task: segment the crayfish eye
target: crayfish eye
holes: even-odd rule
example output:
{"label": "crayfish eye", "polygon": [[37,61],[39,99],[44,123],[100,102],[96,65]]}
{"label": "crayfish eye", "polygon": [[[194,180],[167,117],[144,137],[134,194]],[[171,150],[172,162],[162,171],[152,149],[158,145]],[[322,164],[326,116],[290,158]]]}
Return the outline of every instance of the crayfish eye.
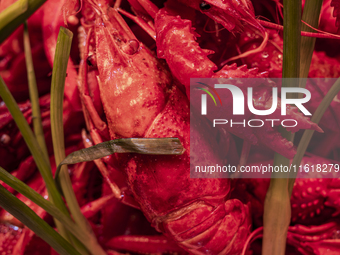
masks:
{"label": "crayfish eye", "polygon": [[209,4],[204,1],[203,0],[200,4],[200,10],[205,11],[209,10],[211,8],[210,4]]}

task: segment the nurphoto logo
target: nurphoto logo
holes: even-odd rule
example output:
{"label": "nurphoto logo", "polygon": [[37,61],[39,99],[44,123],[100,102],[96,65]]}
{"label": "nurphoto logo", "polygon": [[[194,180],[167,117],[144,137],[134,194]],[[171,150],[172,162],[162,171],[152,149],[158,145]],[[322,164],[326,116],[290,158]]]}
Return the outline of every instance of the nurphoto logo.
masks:
{"label": "nurphoto logo", "polygon": [[[313,115],[301,104],[307,103],[311,99],[311,95],[310,91],[304,88],[292,87],[285,87],[281,89],[281,114],[286,116],[286,106],[290,104],[291,105],[295,105],[304,115],[309,116]],[[242,90],[235,85],[227,84],[215,84],[213,89],[211,86],[204,84],[204,85],[213,90],[218,97],[220,101],[222,107],[222,101],[216,89],[228,89],[232,93],[233,105],[233,115],[244,115],[244,95]],[[274,113],[277,108],[278,100],[278,88],[273,86],[272,91],[272,95],[273,99],[271,108],[264,110],[258,110],[254,108],[253,101],[253,88],[248,86],[247,91],[247,102],[248,108],[252,114],[264,116]],[[202,93],[201,98],[201,115],[207,115],[207,95]],[[287,96],[288,93],[301,93],[306,96],[303,98],[296,98],[288,99]],[[216,101],[212,94],[208,90],[203,88],[198,88],[209,94],[217,107]]]}

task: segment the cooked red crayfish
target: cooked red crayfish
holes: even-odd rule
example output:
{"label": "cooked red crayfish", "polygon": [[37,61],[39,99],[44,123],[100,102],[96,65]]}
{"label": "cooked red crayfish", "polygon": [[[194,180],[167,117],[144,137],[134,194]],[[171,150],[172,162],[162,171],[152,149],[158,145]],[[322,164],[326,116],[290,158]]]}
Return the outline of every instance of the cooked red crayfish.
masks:
{"label": "cooked red crayfish", "polygon": [[[116,161],[124,170],[128,184],[137,202],[146,216],[155,228],[176,240],[180,246],[191,252],[203,254],[207,251],[214,253],[238,253],[242,248],[242,241],[249,234],[250,226],[248,208],[238,200],[225,200],[230,190],[230,180],[224,179],[190,179],[189,164],[189,107],[187,98],[174,83],[168,70],[142,43],[138,41],[117,11],[111,8],[107,10],[92,1],[85,1],[83,7],[88,15],[84,21],[87,36],[86,40],[92,45],[87,44],[81,68],[80,78],[83,82],[81,90],[82,101],[85,106],[85,115],[94,142],[105,138],[106,129],[99,130],[106,125],[94,122],[99,119],[95,107],[89,108],[87,89],[86,64],[88,48],[91,46],[97,69],[99,74],[97,79],[108,129],[111,139],[122,137],[178,137],[187,150],[182,156],[142,156],[133,155],[116,157]],[[101,139],[97,137],[100,133],[104,134]]]}
{"label": "cooked red crayfish", "polygon": [[[248,235],[250,228],[247,207],[238,200],[225,200],[230,190],[230,180],[194,180],[189,178],[189,133],[189,119],[188,100],[173,81],[165,66],[151,54],[149,50],[136,38],[120,15],[116,8],[103,9],[108,3],[96,3],[92,1],[84,1],[82,12],[84,16],[82,21],[85,40],[80,75],[81,85],[80,90],[85,116],[93,141],[97,143],[109,138],[114,139],[122,137],[179,137],[187,151],[182,156],[174,157],[148,156],[117,156],[113,159],[104,160],[107,164],[123,166],[126,179],[135,199],[148,219],[156,229],[175,239],[180,246],[193,253],[202,253],[207,251],[225,254],[239,252],[243,246],[239,243]],[[174,10],[168,7],[171,3],[159,11],[155,12],[156,8],[152,3],[143,1],[139,3],[130,1],[137,8],[150,4],[148,10],[151,17],[155,17],[156,44],[159,57],[165,58],[173,75],[188,89],[188,77],[201,75],[202,70],[207,71],[203,76],[214,77],[259,77],[265,74],[257,74],[257,70],[248,70],[244,67],[226,66],[215,74],[216,65],[207,58],[207,53],[198,47],[191,29],[191,22],[174,15]],[[98,86],[105,117],[99,115],[97,107],[100,103],[92,101],[89,92],[89,88]],[[245,16],[244,20],[249,19],[260,27],[247,7],[231,20]],[[302,119],[302,128],[319,128],[306,119]],[[232,23],[226,14],[221,11],[212,16],[223,17],[230,23],[229,29],[233,29]],[[252,137],[245,130],[233,131],[242,137]],[[283,146],[275,149],[281,151],[291,149],[291,145],[284,144],[282,139]],[[115,195],[121,195],[120,190],[111,182]],[[257,134],[268,145],[270,139],[264,135]],[[108,177],[108,170],[101,164],[101,171]],[[181,55],[176,55],[178,49],[189,49]],[[152,29],[146,28],[147,24],[141,21],[142,25],[152,35]],[[90,79],[92,73],[98,73],[97,79]],[[295,118],[296,111],[290,110],[290,117]],[[224,235],[225,241],[216,241]],[[168,192],[168,187],[172,187],[171,193]],[[225,232],[228,225],[229,231]]]}
{"label": "cooked red crayfish", "polygon": [[[0,45],[0,74],[4,81],[11,91],[16,100],[21,101],[28,99],[28,89],[27,82],[26,67],[23,43],[23,28],[20,27],[8,38]],[[44,51],[44,44],[42,38],[42,30],[41,23],[43,11],[39,10],[28,19],[28,29],[31,34],[30,41],[31,39],[31,45],[33,45],[32,52],[38,85],[39,92],[42,94],[49,92],[50,82],[50,78],[48,75],[51,71],[51,67],[45,64],[47,60]],[[12,0],[3,0],[0,4],[0,12],[16,1]]]}
{"label": "cooked red crayfish", "polygon": [[[126,137],[179,137],[187,152],[180,156],[161,156],[115,155],[95,162],[105,179],[101,193],[104,197],[82,208],[87,217],[97,218],[96,210],[85,210],[95,204],[102,209],[101,227],[93,225],[101,243],[109,249],[129,250],[135,252],[154,252],[181,251],[174,243],[193,254],[239,254],[244,247],[244,243],[251,231],[251,214],[249,210],[256,208],[256,202],[232,194],[233,182],[228,179],[190,179],[189,164],[189,114],[190,77],[226,78],[233,77],[252,78],[278,75],[281,71],[280,55],[281,39],[272,32],[264,28],[256,18],[251,1],[181,1],[169,0],[161,10],[148,0],[129,0],[134,16],[121,8],[121,1],[116,1],[111,9],[108,1],[83,0],[81,4],[81,13],[66,18],[76,28],[78,19],[82,25],[79,29],[79,42],[81,57],[79,68],[79,91],[87,128],[90,133],[92,142],[83,134],[84,142],[87,146],[111,139]],[[69,13],[73,13],[71,0],[62,10],[63,1],[48,1],[42,14],[43,24],[44,48],[48,60],[52,65],[57,33],[64,20],[62,16],[54,16],[54,12],[60,13],[70,8]],[[155,245],[149,249],[138,243],[138,238],[119,236],[128,232],[139,235],[144,233],[122,227],[112,220],[111,214],[115,211],[124,223],[139,214],[135,209],[125,206],[121,202],[140,209],[155,228],[173,241],[161,236],[148,237],[146,243]],[[291,158],[295,152],[292,144],[286,142],[275,129],[269,128],[263,133],[247,129],[230,129],[230,132],[253,143],[260,143]],[[301,248],[299,252],[309,252],[311,247],[326,245],[329,238],[325,231],[337,229],[337,225],[332,223],[310,231],[302,226],[292,227],[287,242]],[[224,54],[219,47],[200,48],[198,40],[203,47],[232,40],[227,31],[254,34],[254,43],[245,39],[235,51]],[[79,109],[76,99],[76,71],[72,63],[74,57],[69,61],[66,95],[65,100],[73,106],[70,111]],[[141,29],[135,25],[127,25],[121,14],[133,20],[155,40],[158,59],[140,40]],[[214,21],[213,27],[223,26],[227,30],[216,32],[226,37],[202,35],[200,39],[192,26],[198,25],[196,32],[206,31],[200,19]],[[318,126],[304,118],[293,109],[288,109],[289,118],[300,119],[301,123],[298,129],[310,128],[320,130]],[[227,65],[219,66],[226,56],[234,58],[240,48],[245,62],[248,66]],[[252,69],[253,59],[264,51],[269,51],[269,58]],[[258,99],[264,96],[266,102],[271,100],[266,87],[258,87]],[[226,133],[225,141],[231,148],[224,153],[230,155],[235,150],[231,136]],[[331,203],[336,209],[336,194],[326,196]],[[303,215],[311,216],[311,211],[299,212],[296,217],[301,220]],[[205,141],[191,141],[192,146],[199,143],[213,150]],[[319,242],[308,242],[308,236],[310,232]],[[82,205],[87,202],[79,191],[78,198]],[[210,48],[220,52],[222,57],[218,59]],[[296,200],[297,208],[302,203],[300,196]],[[149,40],[145,40],[150,48],[155,46]],[[163,249],[156,246],[157,242],[162,244]],[[256,217],[255,224],[261,225]],[[17,174],[23,174],[19,167]],[[112,229],[117,227],[117,231],[113,233]],[[156,234],[148,229],[147,233]],[[202,127],[196,126],[197,132]]]}
{"label": "cooked red crayfish", "polygon": [[[269,42],[264,50],[243,59],[243,61],[250,68],[258,67],[260,71],[268,70],[269,76],[274,78],[281,77],[282,73],[282,54],[283,42],[281,37],[273,30],[268,30],[269,38]],[[329,156],[331,152],[335,150],[338,146],[339,136],[339,116],[338,112],[339,104],[337,96],[325,113],[320,123],[320,127],[325,131],[328,131],[324,134],[318,134],[317,136],[322,142],[317,146],[313,146],[313,153],[324,157]],[[327,56],[323,51],[319,52],[315,51],[313,54],[311,65],[308,76],[310,78],[320,78],[324,77],[335,78],[339,77],[340,73],[340,63],[338,59]],[[306,88],[310,91],[312,96],[310,101],[306,104],[306,108],[312,113],[314,113],[319,104],[332,85],[326,82],[318,83],[317,80],[309,80],[306,85]],[[241,51],[246,51],[258,46],[261,42],[261,36],[254,32],[247,30],[240,37],[238,47],[239,45]]]}
{"label": "cooked red crayfish", "polygon": [[[336,254],[340,251],[340,241],[338,237],[339,226],[336,219],[339,214],[339,178],[336,178],[338,173],[329,171],[331,166],[340,163],[313,155],[309,155],[304,157],[301,163],[303,167],[306,163],[310,166],[319,164],[323,166],[327,165],[327,172],[321,172],[313,178],[305,178],[297,179],[295,183],[291,199],[292,211],[292,223],[295,227],[290,227],[288,231],[287,243],[295,247],[303,254],[310,254],[307,252],[314,252],[311,254],[328,254],[322,249],[328,249]],[[270,179],[239,179],[236,188],[233,192],[233,197],[240,198],[243,202],[247,201],[251,201],[251,210],[255,226],[261,227],[263,223],[262,220],[264,202]],[[272,163],[272,160],[255,163],[253,165]],[[261,231],[259,229],[255,231],[257,236]],[[305,225],[309,226],[308,229]]]}
{"label": "cooked red crayfish", "polygon": [[[165,7],[155,13],[155,6],[152,8],[145,8],[150,16],[155,18],[154,23],[156,38],[157,53],[158,57],[165,59],[172,73],[186,88],[187,95],[190,97],[190,77],[225,78],[235,77],[242,78],[254,78],[267,77],[265,72],[259,73],[257,68],[249,69],[245,66],[237,67],[235,64],[230,66],[226,65],[216,72],[217,66],[206,56],[214,52],[201,49],[196,41],[196,36],[191,25],[193,21],[185,19],[178,15],[177,8],[182,4],[174,0],[166,2]],[[210,7],[202,7],[199,1],[186,1],[182,3],[201,11],[232,32],[239,30],[242,23],[250,24],[249,26],[257,29],[264,34],[264,40],[258,49],[248,51],[244,56],[254,53],[263,49],[269,33],[257,21],[254,17],[251,3],[231,2],[203,2]],[[254,144],[262,143],[279,153],[289,158],[294,156],[295,150],[291,143],[282,138],[279,133],[268,125],[265,129],[254,130],[250,128],[227,127],[228,131]],[[296,132],[300,129],[313,129],[321,131],[321,129],[297,112],[295,108],[288,108],[287,115],[292,119],[299,120],[299,124],[295,129],[290,131]],[[260,87],[256,88],[257,99],[261,99],[262,104],[256,106],[264,110],[267,104],[272,98],[268,92],[269,87]],[[271,116],[276,119],[280,116],[279,110]],[[153,4],[144,0],[139,3],[145,6],[147,2],[151,7]],[[249,111],[245,116],[246,119],[250,119],[252,114]],[[185,6],[180,6],[182,10],[187,10],[190,14],[190,9]],[[138,8],[138,5],[134,1],[130,1],[134,7]],[[231,107],[232,100],[228,100],[227,107]],[[226,117],[233,117],[230,115],[226,114]],[[244,94],[248,93],[244,90]]]}

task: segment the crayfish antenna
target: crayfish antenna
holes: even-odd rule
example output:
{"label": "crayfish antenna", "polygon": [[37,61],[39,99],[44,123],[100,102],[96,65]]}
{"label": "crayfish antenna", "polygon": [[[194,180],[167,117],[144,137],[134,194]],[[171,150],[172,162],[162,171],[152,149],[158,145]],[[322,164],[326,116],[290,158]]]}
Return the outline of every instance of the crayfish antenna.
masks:
{"label": "crayfish antenna", "polygon": [[260,227],[258,228],[251,233],[248,237],[244,245],[241,255],[245,255],[247,251],[248,246],[257,239],[263,237],[263,227]]}
{"label": "crayfish antenna", "polygon": [[[324,32],[326,31],[319,30],[313,27],[306,23],[307,22],[302,21],[304,24],[316,31],[320,33],[315,33],[311,32],[301,31],[301,35],[303,36],[310,37],[318,38],[335,39],[340,39],[340,36],[335,34]],[[259,20],[260,23],[265,27],[275,29],[281,31],[283,31],[283,26],[266,21],[262,20]]]}
{"label": "crayfish antenna", "polygon": [[253,50],[248,51],[243,53],[239,55],[228,59],[221,64],[221,66],[223,66],[227,63],[234,60],[247,57],[253,54],[259,53],[260,52],[264,50],[267,44],[269,39],[269,35],[267,31],[264,34],[264,39],[259,47]]}
{"label": "crayfish antenna", "polygon": [[116,0],[113,8],[116,9],[118,9],[119,8],[121,4],[121,0]]}
{"label": "crayfish antenna", "polygon": [[150,1],[148,0],[128,0],[129,4],[130,3],[134,10],[141,9],[142,9],[153,19],[155,19],[156,15],[159,10],[157,6]]}
{"label": "crayfish antenna", "polygon": [[120,9],[117,9],[120,13],[134,21],[137,24],[146,32],[150,35],[150,37],[156,40],[156,34],[153,27],[152,29],[150,26],[150,25],[141,18],[137,16],[135,16],[129,13],[124,10]]}

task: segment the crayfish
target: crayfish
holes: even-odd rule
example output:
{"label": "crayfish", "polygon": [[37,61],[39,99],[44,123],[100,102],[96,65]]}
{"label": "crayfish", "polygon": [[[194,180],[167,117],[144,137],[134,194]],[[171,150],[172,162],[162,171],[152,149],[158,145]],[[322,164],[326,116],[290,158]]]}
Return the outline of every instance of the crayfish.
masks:
{"label": "crayfish", "polygon": [[[82,100],[84,105],[87,122],[93,141],[105,139],[105,134],[109,133],[111,139],[122,137],[178,137],[187,151],[181,156],[172,157],[158,156],[119,156],[114,160],[124,171],[128,185],[134,198],[141,208],[147,218],[157,230],[162,232],[173,239],[182,247],[195,253],[204,253],[207,249],[214,253],[232,253],[241,250],[240,242],[249,232],[249,216],[247,206],[236,200],[224,200],[230,190],[230,181],[226,179],[190,179],[189,164],[189,102],[185,95],[175,83],[164,63],[155,58],[143,44],[137,40],[116,9],[112,8],[105,10],[99,5],[90,1],[84,3],[83,9],[88,12],[92,11],[89,19],[85,16],[83,20],[87,42],[93,42],[92,47],[98,74],[97,79],[101,101],[107,122],[107,127],[94,122],[99,118],[95,108],[89,108],[90,104],[86,102],[88,95],[84,92]],[[228,238],[217,246],[215,239],[225,238],[225,226],[234,226],[228,232]],[[80,73],[82,82],[88,80],[86,76],[87,65],[81,67],[85,71]],[[88,43],[84,49],[83,66],[88,57]],[[80,91],[85,91],[89,85],[84,82]],[[214,238],[206,234],[212,231],[216,234]],[[99,127],[106,127],[99,131]],[[101,172],[108,172],[105,168]],[[168,193],[171,186],[172,192]]]}

